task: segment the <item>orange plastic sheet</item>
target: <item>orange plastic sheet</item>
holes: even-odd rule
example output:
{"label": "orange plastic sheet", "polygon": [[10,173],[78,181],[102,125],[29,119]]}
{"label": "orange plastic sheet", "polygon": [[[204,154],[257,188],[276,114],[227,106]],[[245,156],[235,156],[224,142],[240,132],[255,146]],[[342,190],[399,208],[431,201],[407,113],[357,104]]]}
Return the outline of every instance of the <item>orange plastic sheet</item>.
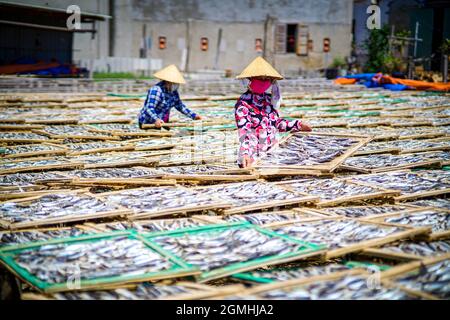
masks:
{"label": "orange plastic sheet", "polygon": [[421,90],[425,90],[446,91],[450,91],[450,83],[434,83],[423,81],[414,80],[406,79],[400,79],[392,77],[387,75],[383,75],[381,78],[381,83],[396,84],[400,84],[408,86],[414,89]]}
{"label": "orange plastic sheet", "polygon": [[343,85],[355,84],[357,80],[357,79],[342,78],[338,78],[334,80],[335,85],[336,84]]}

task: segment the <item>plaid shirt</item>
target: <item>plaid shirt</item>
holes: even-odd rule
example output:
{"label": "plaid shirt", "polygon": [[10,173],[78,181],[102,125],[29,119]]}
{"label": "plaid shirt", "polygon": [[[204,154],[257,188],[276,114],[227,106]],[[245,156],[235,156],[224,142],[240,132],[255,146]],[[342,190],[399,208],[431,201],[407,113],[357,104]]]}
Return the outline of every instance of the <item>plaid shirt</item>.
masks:
{"label": "plaid shirt", "polygon": [[182,102],[177,91],[173,92],[169,92],[164,85],[164,80],[149,89],[144,105],[139,114],[139,124],[153,124],[158,118],[168,123],[171,108],[174,108],[185,115],[193,119],[196,117],[196,114],[187,108]]}

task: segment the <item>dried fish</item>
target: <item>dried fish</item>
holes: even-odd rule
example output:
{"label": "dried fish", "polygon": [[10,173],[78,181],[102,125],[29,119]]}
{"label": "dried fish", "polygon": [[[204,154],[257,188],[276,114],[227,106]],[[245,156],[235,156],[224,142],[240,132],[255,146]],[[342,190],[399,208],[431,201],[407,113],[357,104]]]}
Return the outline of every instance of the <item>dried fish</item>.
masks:
{"label": "dried fish", "polygon": [[307,284],[296,287],[283,289],[274,289],[260,293],[256,296],[260,299],[272,299],[295,300],[383,300],[388,300],[419,299],[397,288],[390,288],[380,285],[374,288],[369,285],[369,281],[366,277],[349,275],[336,280],[325,280]]}
{"label": "dried fish", "polygon": [[359,206],[339,207],[327,208],[321,209],[328,213],[343,216],[350,218],[358,218],[387,213],[402,211],[409,209],[408,207],[399,205],[383,205],[379,206]]}
{"label": "dried fish", "polygon": [[72,177],[91,179],[102,178],[152,178],[161,176],[162,173],[158,170],[150,168],[140,167],[131,167],[129,168],[111,168],[91,169],[77,170],[67,171],[63,174]]}
{"label": "dried fish", "polygon": [[28,202],[16,202],[12,201],[8,202],[0,203],[0,220],[6,221],[10,223],[31,222],[42,221],[51,218],[60,218],[78,216],[88,216],[95,213],[117,210],[117,206],[112,203],[106,203],[96,198],[90,196],[78,194],[49,194]]}
{"label": "dried fish", "polygon": [[322,220],[317,222],[297,222],[290,225],[282,226],[274,229],[275,232],[288,235],[294,238],[317,244],[326,244],[330,249],[334,249],[343,247],[360,242],[372,239],[382,238],[397,232],[401,231],[401,228],[382,226],[374,224],[364,223],[354,220]]}
{"label": "dried fish", "polygon": [[19,171],[29,171],[44,170],[44,168],[49,167],[51,170],[54,167],[75,167],[78,165],[74,162],[70,161],[70,159],[64,158],[47,158],[49,159],[35,160],[31,160],[33,159],[21,161],[0,162],[0,172],[5,173],[16,170]]}
{"label": "dried fish", "polygon": [[221,171],[227,169],[227,167],[218,165],[215,165],[211,164],[211,165],[207,164],[203,165],[200,164],[196,165],[186,165],[166,167],[158,167],[158,171],[159,171],[170,174],[213,174],[218,171]]}
{"label": "dried fish", "polygon": [[152,188],[146,188],[122,191],[104,196],[107,202],[111,204],[115,204],[132,210],[136,213],[157,213],[161,211],[168,210],[178,209],[182,210],[187,207],[194,209],[201,206],[218,204],[222,203],[214,197],[212,197],[207,194],[191,189],[176,187],[156,187]]}
{"label": "dried fish", "polygon": [[429,210],[425,210],[418,212],[408,213],[404,213],[398,216],[390,217],[383,220],[388,223],[399,224],[403,224],[412,226],[425,227],[431,227],[432,232],[444,231],[450,229],[450,214],[445,212],[437,211],[431,209]]}
{"label": "dried fish", "polygon": [[294,199],[303,197],[280,187],[276,185],[265,183],[266,182],[248,181],[250,182],[235,183],[202,187],[198,189],[202,195],[214,196],[220,199],[222,199],[236,206],[243,206],[272,201],[278,201]]}
{"label": "dried fish", "polygon": [[416,206],[427,207],[434,207],[439,208],[450,209],[450,199],[442,198],[437,198],[433,199],[427,199],[410,202],[408,202],[408,204]]}
{"label": "dried fish", "polygon": [[348,149],[356,144],[358,140],[347,138],[339,138],[331,136],[321,136],[294,134],[287,139],[287,140],[276,147],[268,151],[266,154],[262,155],[258,164],[261,166],[280,165],[306,165],[310,166],[327,163],[344,154]]}
{"label": "dried fish", "polygon": [[450,260],[445,260],[434,264],[425,266],[424,266],[418,270],[404,276],[396,277],[395,282],[410,289],[426,292],[442,299],[450,299]]}
{"label": "dried fish", "polygon": [[14,259],[17,264],[42,281],[53,284],[57,283],[61,283],[72,280],[75,272],[81,281],[99,278],[118,276],[137,275],[142,275],[146,273],[155,272],[169,269],[173,264],[165,257],[149,249],[139,240],[131,239],[126,236],[119,237],[90,242],[83,242],[51,244],[44,245],[37,248],[26,249],[21,251],[14,256]]}
{"label": "dried fish", "polygon": [[0,175],[0,186],[27,186],[32,185],[37,182],[48,180],[52,180],[67,179],[64,175],[56,172],[43,172],[41,173],[17,173],[4,175]]}
{"label": "dried fish", "polygon": [[442,161],[450,159],[450,155],[445,152],[430,152],[428,153],[420,153],[399,155],[383,154],[377,155],[376,157],[371,155],[367,156],[357,156],[351,157],[345,160],[343,164],[344,166],[348,166],[358,168],[365,170],[370,169],[380,169],[385,168],[390,171],[392,168],[399,167],[407,165],[412,165],[421,166],[426,162],[431,160]]}
{"label": "dried fish", "polygon": [[35,142],[46,141],[51,140],[47,137],[39,134],[27,132],[2,132],[0,136],[0,142],[4,141],[7,142],[30,142]]}
{"label": "dried fish", "polygon": [[390,189],[399,190],[404,194],[414,194],[423,192],[450,188],[450,172],[443,170],[425,170],[427,171],[412,172],[404,171],[381,173],[380,174],[364,175],[356,176],[351,180],[365,182],[374,185]]}
{"label": "dried fish", "polygon": [[339,179],[300,179],[292,182],[287,181],[282,184],[297,192],[305,193],[313,196],[317,196],[324,200],[332,200],[344,197],[350,197],[359,195],[379,193],[382,198],[384,195],[383,191],[376,187],[362,185]]}
{"label": "dried fish", "polygon": [[89,232],[84,229],[81,229],[77,227],[71,227],[71,228],[40,230],[38,229],[35,230],[19,231],[8,232],[10,231],[0,231],[0,246],[13,245],[36,241],[45,241],[58,238],[62,238],[79,236],[89,234]]}
{"label": "dried fish", "polygon": [[11,157],[14,155],[20,156],[27,153],[41,153],[39,154],[46,153],[51,154],[57,152],[63,152],[64,154],[64,149],[48,144],[30,144],[28,145],[20,145],[5,147],[0,147],[0,156],[7,156]]}
{"label": "dried fish", "polygon": [[181,294],[194,293],[202,290],[196,290],[181,284],[179,285],[176,284],[172,285],[155,284],[148,282],[138,284],[134,289],[121,288],[108,290],[100,290],[81,292],[65,292],[52,295],[52,298],[59,300],[150,300],[165,299],[172,296],[176,296]]}
{"label": "dried fish", "polygon": [[223,219],[230,222],[247,221],[253,224],[260,225],[277,222],[306,218],[311,218],[307,214],[303,214],[291,211],[285,212],[277,212],[257,213],[241,215],[229,215],[224,217]]}
{"label": "dried fish", "polygon": [[383,249],[396,252],[416,255],[425,257],[445,254],[450,252],[450,240],[440,240],[442,241],[425,242],[421,242],[405,241],[395,244],[389,244],[381,247]]}
{"label": "dried fish", "polygon": [[189,264],[199,267],[203,271],[207,271],[232,264],[270,256],[280,255],[297,251],[302,246],[296,243],[288,241],[282,238],[271,237],[255,229],[249,228],[232,228],[224,230],[214,230],[192,234],[182,233],[175,236],[159,236],[151,239],[163,248],[180,257]]}

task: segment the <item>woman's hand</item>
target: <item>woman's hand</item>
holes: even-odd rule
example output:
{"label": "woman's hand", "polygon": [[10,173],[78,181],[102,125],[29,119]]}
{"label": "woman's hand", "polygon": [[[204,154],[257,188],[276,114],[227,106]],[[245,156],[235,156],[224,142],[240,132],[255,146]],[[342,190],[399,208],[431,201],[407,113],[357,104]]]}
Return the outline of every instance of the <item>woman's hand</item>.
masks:
{"label": "woman's hand", "polygon": [[252,164],[252,160],[248,155],[244,155],[242,161],[243,159],[242,164],[243,168],[246,168],[251,166]]}
{"label": "woman's hand", "polygon": [[164,121],[160,119],[157,119],[154,124],[155,124],[156,129],[157,128],[161,128],[164,123]]}
{"label": "woman's hand", "polygon": [[309,132],[312,131],[312,127],[308,124],[304,122],[302,122],[301,125],[301,131]]}
{"label": "woman's hand", "polygon": [[195,120],[202,120],[202,117],[200,115],[196,115],[194,119]]}

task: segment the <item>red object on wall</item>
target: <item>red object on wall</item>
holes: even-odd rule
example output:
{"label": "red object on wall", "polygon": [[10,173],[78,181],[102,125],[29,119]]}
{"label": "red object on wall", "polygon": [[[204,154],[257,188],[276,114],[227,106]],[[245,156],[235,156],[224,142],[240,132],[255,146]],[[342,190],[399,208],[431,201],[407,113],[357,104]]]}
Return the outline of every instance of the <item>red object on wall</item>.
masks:
{"label": "red object on wall", "polygon": [[329,52],[330,50],[330,39],[328,38],[324,38],[323,43],[323,52]]}

